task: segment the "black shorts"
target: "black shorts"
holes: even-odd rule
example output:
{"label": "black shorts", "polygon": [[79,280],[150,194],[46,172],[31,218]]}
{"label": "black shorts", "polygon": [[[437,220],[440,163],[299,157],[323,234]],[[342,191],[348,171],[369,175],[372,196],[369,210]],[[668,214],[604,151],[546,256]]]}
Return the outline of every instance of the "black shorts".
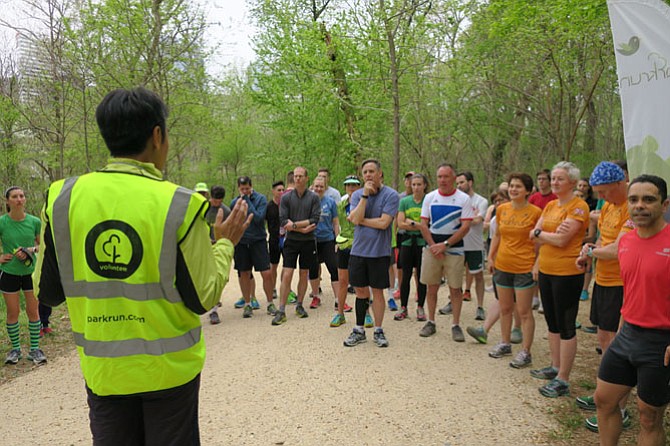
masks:
{"label": "black shorts", "polygon": [[130,395],[110,396],[96,396],[87,386],[90,426],[95,446],[125,445],[134,446],[145,445],[145,437],[151,439],[150,444],[170,445],[174,444],[191,446],[200,445],[198,418],[198,403],[200,380],[200,373],[194,379],[183,385],[171,389]]}
{"label": "black shorts", "polygon": [[301,241],[286,239],[284,245],[282,254],[283,256],[283,267],[288,268],[295,269],[299,259],[299,265],[300,269],[314,269],[318,264],[316,245],[316,241],[314,240]]}
{"label": "black shorts", "polygon": [[17,293],[21,290],[26,291],[33,291],[32,275],[25,275],[21,276],[15,275],[2,271],[0,271],[0,292],[9,294],[13,294]]}
{"label": "black shorts", "polygon": [[389,256],[374,258],[367,258],[351,255],[349,261],[349,268],[350,284],[355,287],[371,287],[375,289],[384,289],[389,288],[390,284],[389,277],[389,268],[391,264],[391,260]]}
{"label": "black shorts", "polygon": [[545,319],[548,327],[548,331],[553,334],[560,334],[560,339],[565,340],[570,340],[576,336],[576,330],[575,326],[577,314],[579,308],[580,296],[584,281],[584,274],[564,276],[550,275],[539,272],[539,286]]}
{"label": "black shorts", "polygon": [[259,240],[251,243],[238,243],[235,247],[234,255],[235,265],[235,269],[239,271],[249,271],[253,268],[257,271],[265,271],[270,269],[270,261],[267,244],[265,240]]}
{"label": "black shorts", "polygon": [[603,330],[617,333],[620,320],[620,313],[623,302],[623,286],[616,286],[608,287],[599,285],[596,283],[593,288],[590,315],[590,320],[592,324]]}
{"label": "black shorts", "polygon": [[665,351],[670,342],[670,331],[643,328],[624,322],[622,328],[616,336],[603,356],[598,373],[598,378],[606,382],[631,387],[637,386],[638,397],[647,404],[656,407],[662,407],[670,402],[670,367],[663,365]]}
{"label": "black shorts", "polygon": [[271,264],[275,265],[279,264],[281,253],[280,243],[279,239],[270,239],[268,243],[269,256]]}
{"label": "black shorts", "polygon": [[338,263],[338,269],[348,270],[350,257],[350,253],[351,249],[347,248],[348,249],[339,249],[337,253]]}

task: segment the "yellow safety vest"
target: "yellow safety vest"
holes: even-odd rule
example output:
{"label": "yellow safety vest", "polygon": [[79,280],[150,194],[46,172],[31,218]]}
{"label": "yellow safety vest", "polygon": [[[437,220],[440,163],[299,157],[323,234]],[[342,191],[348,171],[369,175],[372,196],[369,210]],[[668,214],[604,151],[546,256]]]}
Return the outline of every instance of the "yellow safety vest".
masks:
{"label": "yellow safety vest", "polygon": [[207,209],[204,197],[169,182],[132,174],[113,172],[96,172],[56,182],[50,187],[45,211],[50,222],[62,282],[83,374],[88,386],[97,395],[125,395],[171,388],[190,382],[202,369],[205,357],[205,347],[199,317],[185,306],[175,286],[178,242],[184,238],[194,220]]}

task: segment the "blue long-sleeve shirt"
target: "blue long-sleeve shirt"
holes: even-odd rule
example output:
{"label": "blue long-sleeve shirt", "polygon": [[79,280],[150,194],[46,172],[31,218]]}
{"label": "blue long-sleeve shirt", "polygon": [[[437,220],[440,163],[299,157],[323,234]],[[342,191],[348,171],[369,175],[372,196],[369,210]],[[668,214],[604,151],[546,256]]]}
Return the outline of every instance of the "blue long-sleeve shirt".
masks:
{"label": "blue long-sleeve shirt", "polygon": [[[249,196],[245,195],[243,196],[248,206],[248,211],[247,215],[253,214],[253,218],[240,241],[240,243],[249,243],[267,239],[267,234],[265,228],[265,219],[267,208],[267,200],[265,196],[253,190]],[[233,208],[240,197],[237,197],[231,201],[231,209]]]}

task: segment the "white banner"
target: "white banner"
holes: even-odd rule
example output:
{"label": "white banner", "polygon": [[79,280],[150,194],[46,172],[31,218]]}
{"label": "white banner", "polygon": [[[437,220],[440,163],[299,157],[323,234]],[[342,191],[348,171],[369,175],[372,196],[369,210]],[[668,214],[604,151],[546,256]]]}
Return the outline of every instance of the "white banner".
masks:
{"label": "white banner", "polygon": [[625,144],[629,173],[631,179],[643,173],[658,175],[670,183],[670,90],[670,6],[661,0],[607,0],[616,55],[618,82],[622,105]]}

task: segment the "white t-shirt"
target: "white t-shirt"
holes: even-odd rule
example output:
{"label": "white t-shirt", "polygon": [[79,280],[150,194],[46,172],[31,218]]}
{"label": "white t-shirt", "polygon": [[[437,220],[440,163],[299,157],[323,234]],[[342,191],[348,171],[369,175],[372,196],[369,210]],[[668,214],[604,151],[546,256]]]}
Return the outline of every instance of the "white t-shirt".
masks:
{"label": "white t-shirt", "polygon": [[[472,224],[468,233],[464,238],[465,251],[481,251],[484,249],[483,230],[484,230],[483,221],[478,224]],[[474,195],[470,197],[473,209],[473,215],[478,216],[485,217],[488,209],[488,201],[480,195],[475,193]]]}
{"label": "white t-shirt", "polygon": [[[440,194],[439,190],[435,190],[426,195],[422,207],[421,218],[429,221],[430,225],[430,231],[433,236],[434,241],[440,242],[445,240],[460,229],[462,220],[470,220],[474,217],[473,206],[470,197],[462,191],[456,189],[451,195],[444,195]],[[449,248],[449,252],[453,254],[463,253],[464,242],[462,241]]]}

